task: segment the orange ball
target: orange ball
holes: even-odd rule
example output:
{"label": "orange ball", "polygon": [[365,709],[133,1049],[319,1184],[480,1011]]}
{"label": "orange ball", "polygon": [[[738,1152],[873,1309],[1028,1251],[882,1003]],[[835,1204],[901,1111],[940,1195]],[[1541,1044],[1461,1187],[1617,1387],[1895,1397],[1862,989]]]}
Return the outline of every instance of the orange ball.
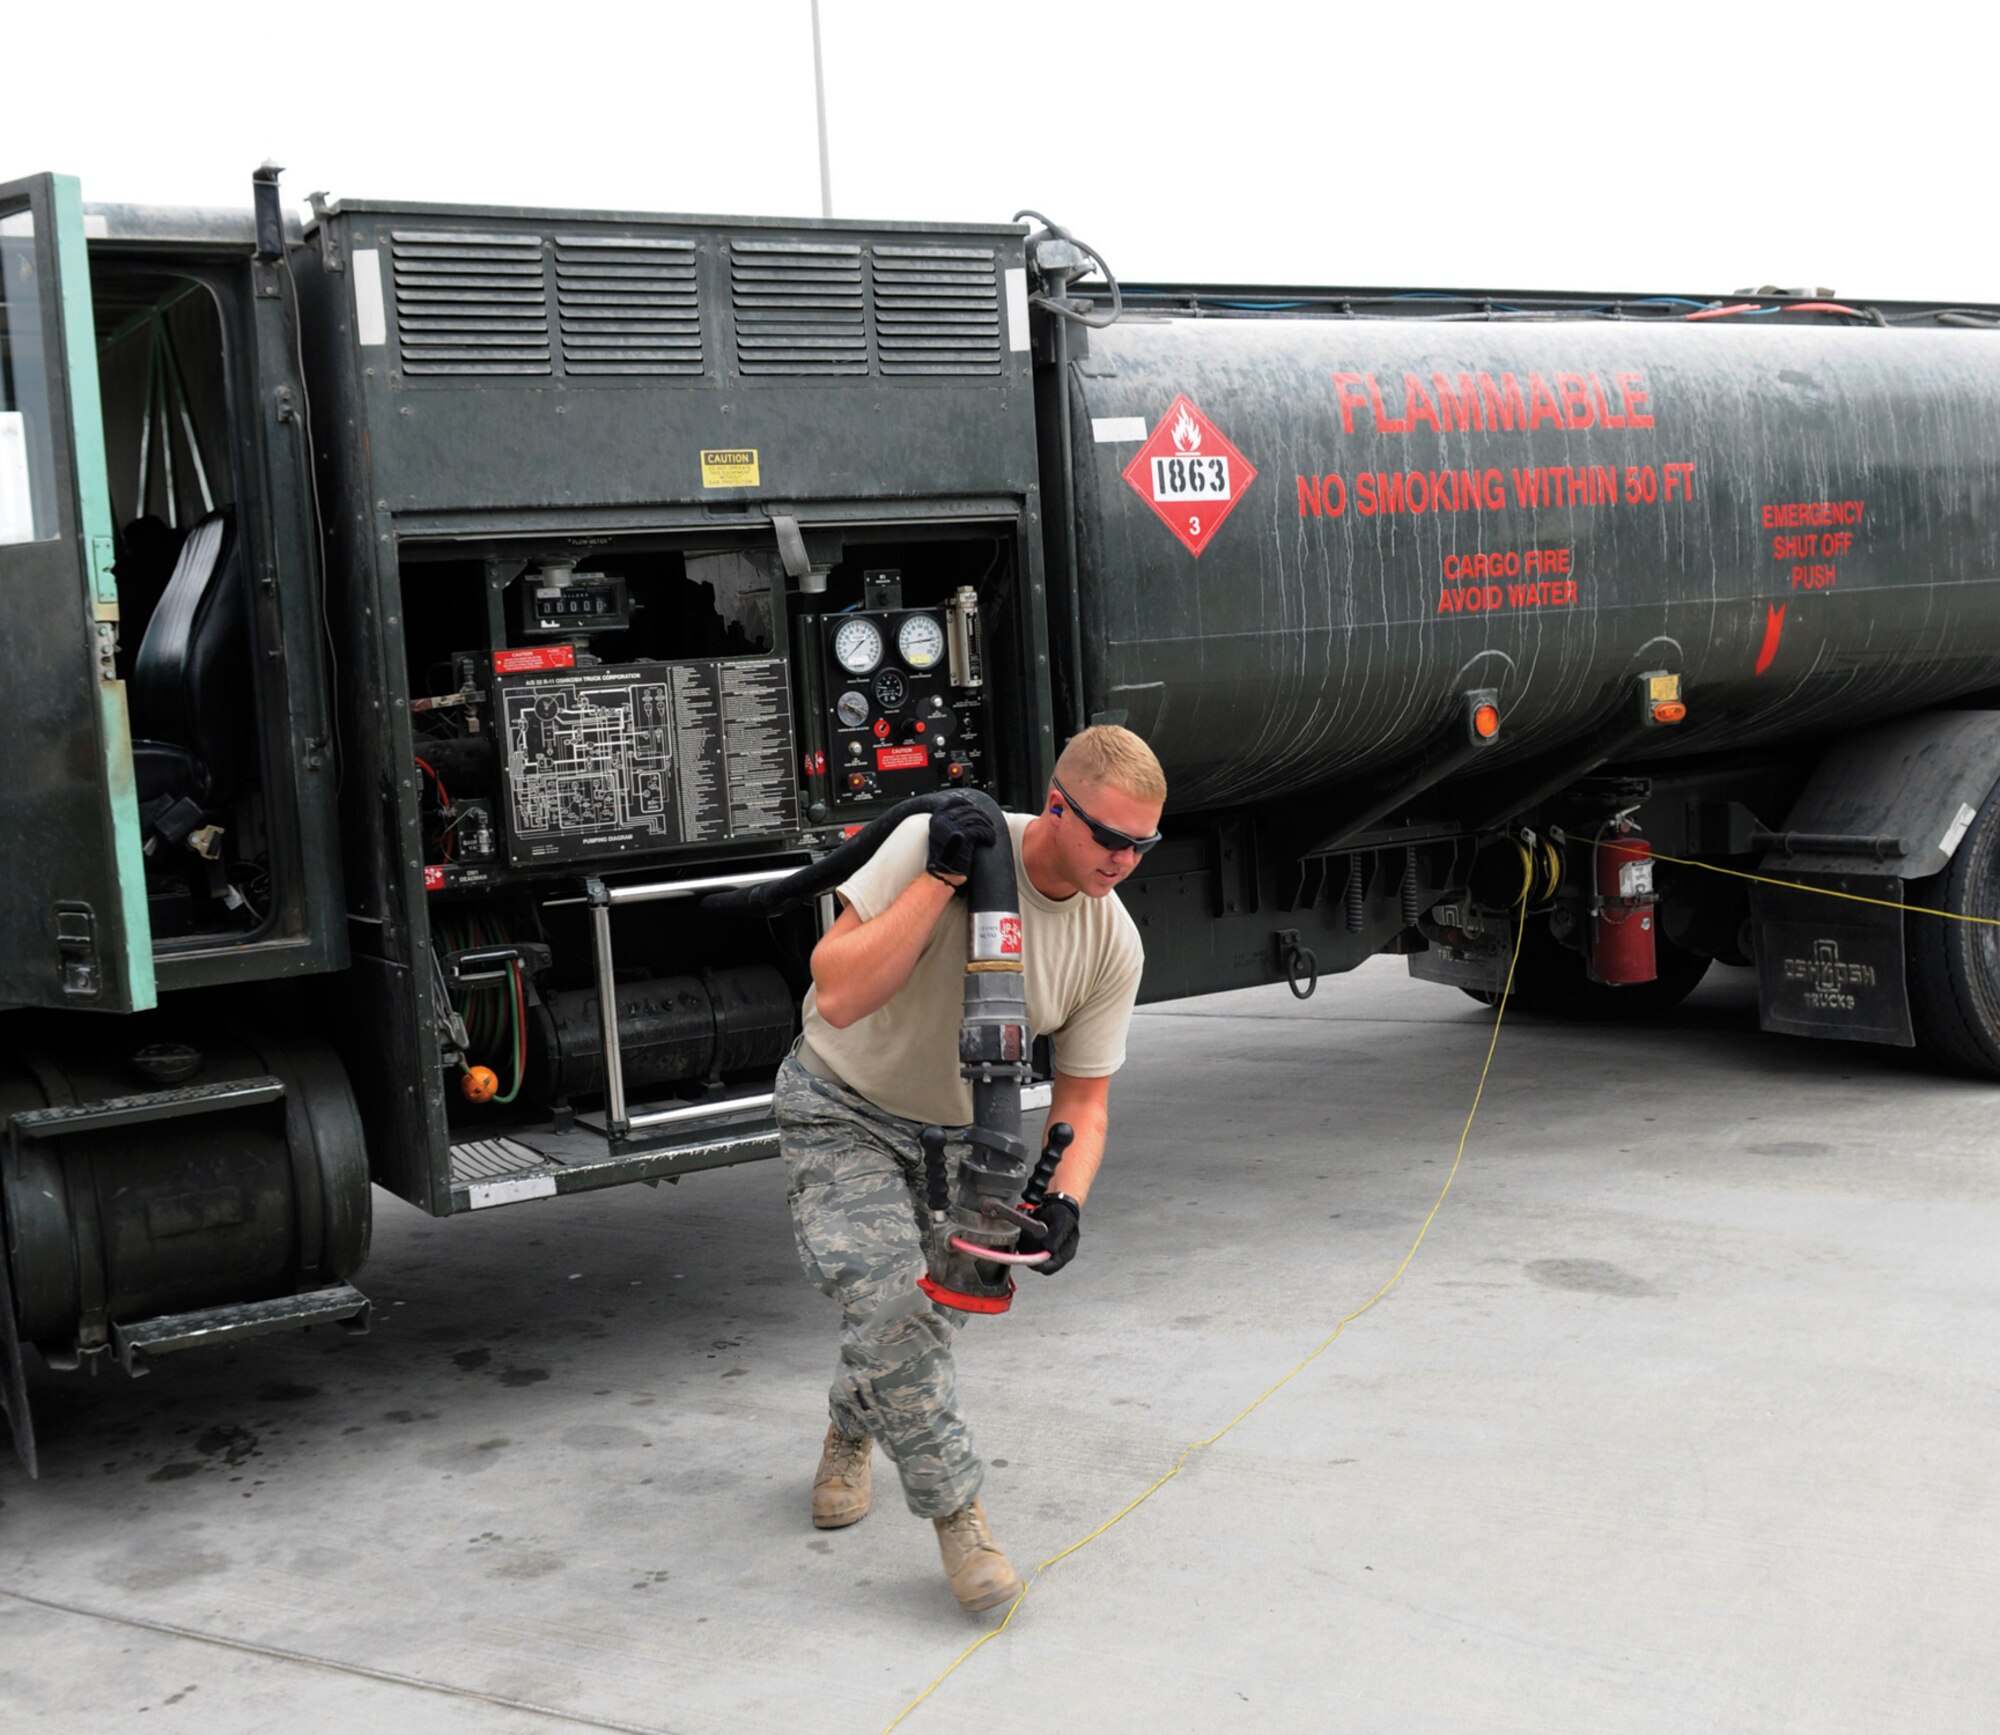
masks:
{"label": "orange ball", "polygon": [[496,1073],[486,1066],[471,1066],[466,1069],[461,1079],[461,1090],[466,1099],[475,1103],[483,1103],[492,1100],[498,1093],[499,1080]]}

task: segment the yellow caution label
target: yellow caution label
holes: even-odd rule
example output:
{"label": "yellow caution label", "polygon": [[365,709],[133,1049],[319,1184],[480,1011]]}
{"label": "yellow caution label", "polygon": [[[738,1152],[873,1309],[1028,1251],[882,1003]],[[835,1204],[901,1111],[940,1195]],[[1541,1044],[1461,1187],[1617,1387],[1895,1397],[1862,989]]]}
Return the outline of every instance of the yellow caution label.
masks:
{"label": "yellow caution label", "polygon": [[756,449],[704,449],[700,455],[703,488],[754,487],[760,485],[759,454]]}
{"label": "yellow caution label", "polygon": [[1676,674],[1656,674],[1649,678],[1649,699],[1655,703],[1678,701],[1681,695],[1680,675]]}

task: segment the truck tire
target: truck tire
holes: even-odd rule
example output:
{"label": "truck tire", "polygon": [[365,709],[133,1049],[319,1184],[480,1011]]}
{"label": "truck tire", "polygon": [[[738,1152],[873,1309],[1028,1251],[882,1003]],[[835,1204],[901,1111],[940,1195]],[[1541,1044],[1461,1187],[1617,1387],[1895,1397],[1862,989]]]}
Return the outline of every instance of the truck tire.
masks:
{"label": "truck tire", "polygon": [[[1906,974],[1912,1023],[1918,1048],[1954,1069],[1983,1078],[2000,1078],[2000,929],[1912,913],[1904,916]],[[1906,903],[1961,915],[2000,918],[2000,788],[1995,788],[1944,871],[1907,886]]]}
{"label": "truck tire", "polygon": [[[1535,920],[1523,938],[1511,998],[1517,1008],[1549,1017],[1611,1021],[1640,1018],[1665,1012],[1683,1001],[1705,977],[1712,959],[1684,949],[1656,932],[1656,978],[1653,982],[1613,987],[1589,979],[1581,953],[1556,942],[1543,922]],[[1466,993],[1488,1007],[1498,1003],[1499,994],[1466,989]]]}

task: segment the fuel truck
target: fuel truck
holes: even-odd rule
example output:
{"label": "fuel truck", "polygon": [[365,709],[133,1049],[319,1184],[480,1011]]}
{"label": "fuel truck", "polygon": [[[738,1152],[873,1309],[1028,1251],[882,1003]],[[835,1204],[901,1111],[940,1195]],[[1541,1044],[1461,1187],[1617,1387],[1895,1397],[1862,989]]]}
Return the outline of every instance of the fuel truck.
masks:
{"label": "fuel truck", "polygon": [[901,800],[960,788],[1035,809],[1063,740],[1092,721],[1121,721],[1151,742],[1172,786],[1162,841],[1121,891],[1146,941],[1148,1000],[1288,981],[1297,994],[1384,951],[1443,988],[1516,1000],[1547,1014],[1607,1018],[1671,1006],[1716,962],[1754,968],[1768,1030],[1922,1048],[1944,1066],[2000,1075],[2000,308],[1845,302],[1810,291],[1702,297],[1119,284],[1096,252],[1045,218],[981,225],[708,218],[326,200],[289,220],[267,167],[245,212],[88,206],[71,178],[0,185],[0,693],[10,754],[0,915],[0,1387],[17,1449],[33,1465],[26,1367],[144,1370],[165,1353],[284,1327],[362,1324],[372,1185],[443,1217],[769,1156],[772,1074],[790,1047],[827,899],[751,921],[703,901],[792,874]]}

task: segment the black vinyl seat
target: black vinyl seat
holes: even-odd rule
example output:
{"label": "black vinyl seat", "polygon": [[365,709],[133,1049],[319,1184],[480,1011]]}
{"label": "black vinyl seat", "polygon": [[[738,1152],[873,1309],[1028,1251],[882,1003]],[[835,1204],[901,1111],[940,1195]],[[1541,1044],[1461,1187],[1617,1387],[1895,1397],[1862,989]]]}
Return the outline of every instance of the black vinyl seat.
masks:
{"label": "black vinyl seat", "polygon": [[157,834],[178,845],[240,794],[245,767],[254,762],[254,697],[242,555],[230,508],[204,516],[191,528],[141,642],[128,693],[139,806],[148,842]]}
{"label": "black vinyl seat", "polygon": [[157,515],[147,514],[124,526],[116,538],[115,566],[122,631],[117,662],[119,676],[129,684],[142,639],[176,566],[188,532],[170,527]]}

